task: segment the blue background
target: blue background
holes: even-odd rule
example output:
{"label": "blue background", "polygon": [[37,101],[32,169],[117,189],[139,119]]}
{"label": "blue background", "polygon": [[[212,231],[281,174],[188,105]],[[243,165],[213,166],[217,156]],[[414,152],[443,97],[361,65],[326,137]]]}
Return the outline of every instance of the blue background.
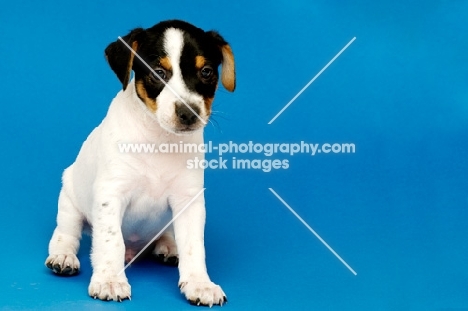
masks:
{"label": "blue background", "polygon": [[[290,161],[290,168],[265,173],[259,170],[206,170],[207,225],[206,230],[207,263],[212,279],[223,286],[229,299],[226,310],[468,310],[468,225],[468,141],[468,1],[296,1],[275,0],[267,5],[250,1],[161,2],[157,1],[64,1],[13,1],[3,4],[0,13],[0,66],[2,91],[0,168],[3,175],[0,212],[2,236],[0,306],[1,310],[115,310],[194,310],[177,291],[178,271],[144,260],[127,270],[134,298],[121,304],[95,301],[86,296],[91,272],[89,260],[89,237],[85,237],[79,254],[83,273],[71,278],[53,276],[44,265],[48,242],[54,228],[61,173],[73,161],[85,137],[101,121],[120,85],[102,56],[107,44],[137,26],[149,27],[161,20],[181,18],[207,30],[216,29],[231,43],[237,63],[237,91],[231,94],[220,87],[215,102],[217,126],[208,125],[205,139],[217,142],[266,142],[355,143],[356,154],[274,156]],[[267,188],[271,187],[296,211],[358,272],[355,277],[295,218]],[[356,41],[270,126],[266,123],[355,35]]]}

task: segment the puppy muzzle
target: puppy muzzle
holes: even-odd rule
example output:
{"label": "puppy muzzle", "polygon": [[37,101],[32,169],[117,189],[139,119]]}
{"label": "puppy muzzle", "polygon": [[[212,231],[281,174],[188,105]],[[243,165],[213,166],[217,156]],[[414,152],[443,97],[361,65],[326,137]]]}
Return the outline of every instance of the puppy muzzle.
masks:
{"label": "puppy muzzle", "polygon": [[198,130],[204,126],[206,122],[201,116],[201,110],[199,106],[192,104],[185,103],[181,102],[177,102],[174,107],[175,111],[175,117],[177,126],[176,127],[176,132],[181,134],[185,133],[189,133]]}

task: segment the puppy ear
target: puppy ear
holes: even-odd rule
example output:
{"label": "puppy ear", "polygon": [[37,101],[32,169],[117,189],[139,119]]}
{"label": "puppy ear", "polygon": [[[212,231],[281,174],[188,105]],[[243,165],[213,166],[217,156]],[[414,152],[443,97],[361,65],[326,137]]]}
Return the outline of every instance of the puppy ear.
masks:
{"label": "puppy ear", "polygon": [[236,86],[236,80],[235,67],[234,56],[231,48],[227,42],[223,38],[220,34],[214,31],[207,32],[215,41],[222,55],[222,62],[221,81],[223,85],[228,91],[233,92]]}
{"label": "puppy ear", "polygon": [[[105,56],[111,68],[115,73],[122,84],[124,91],[128,84],[133,66],[134,53],[130,51],[128,47],[119,39],[111,44],[105,49]],[[122,38],[132,49],[136,52],[138,48],[138,40],[140,40],[141,34],[144,33],[144,29],[140,28],[136,28],[127,35]]]}

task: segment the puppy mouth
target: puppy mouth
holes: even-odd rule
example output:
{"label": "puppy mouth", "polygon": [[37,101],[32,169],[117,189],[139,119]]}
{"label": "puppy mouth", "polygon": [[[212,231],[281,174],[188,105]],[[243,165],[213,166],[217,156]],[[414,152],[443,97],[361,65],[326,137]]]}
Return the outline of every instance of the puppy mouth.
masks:
{"label": "puppy mouth", "polygon": [[175,126],[162,123],[160,123],[163,128],[168,132],[174,134],[183,136],[184,135],[190,135],[203,129],[205,125],[200,122],[191,125],[187,125],[179,124]]}
{"label": "puppy mouth", "polygon": [[174,129],[174,131],[173,132],[178,135],[188,135],[203,129],[204,126],[203,126],[197,125],[199,126],[184,126]]}

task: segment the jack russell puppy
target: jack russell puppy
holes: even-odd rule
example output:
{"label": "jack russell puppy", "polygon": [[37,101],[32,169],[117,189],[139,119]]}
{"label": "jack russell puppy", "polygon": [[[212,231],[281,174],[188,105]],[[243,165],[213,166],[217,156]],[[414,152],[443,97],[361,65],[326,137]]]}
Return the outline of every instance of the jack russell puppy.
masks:
{"label": "jack russell puppy", "polygon": [[[148,29],[136,28],[124,37],[110,44],[105,51],[106,60],[124,87],[113,100],[103,121],[86,139],[74,163],[63,172],[63,183],[58,202],[57,226],[50,241],[46,266],[57,274],[72,275],[79,271],[80,265],[77,254],[84,225],[90,225],[92,238],[92,250],[91,259],[93,272],[88,291],[91,297],[106,300],[120,301],[131,298],[131,288],[125,275],[124,266],[167,225],[174,215],[180,214],[152,245],[153,253],[167,264],[178,265],[180,290],[191,304],[211,306],[228,302],[222,288],[212,282],[207,273],[204,244],[205,206],[203,193],[204,174],[202,169],[187,169],[187,161],[196,157],[203,159],[203,152],[181,153],[120,153],[119,144],[126,143],[189,144],[203,144],[203,129],[210,116],[212,104],[219,78],[226,89],[232,92],[235,88],[235,69],[233,53],[227,42],[215,31],[205,31],[183,21],[173,20],[159,23]],[[132,69],[135,77],[130,79]],[[222,70],[218,73],[219,64]]]}

